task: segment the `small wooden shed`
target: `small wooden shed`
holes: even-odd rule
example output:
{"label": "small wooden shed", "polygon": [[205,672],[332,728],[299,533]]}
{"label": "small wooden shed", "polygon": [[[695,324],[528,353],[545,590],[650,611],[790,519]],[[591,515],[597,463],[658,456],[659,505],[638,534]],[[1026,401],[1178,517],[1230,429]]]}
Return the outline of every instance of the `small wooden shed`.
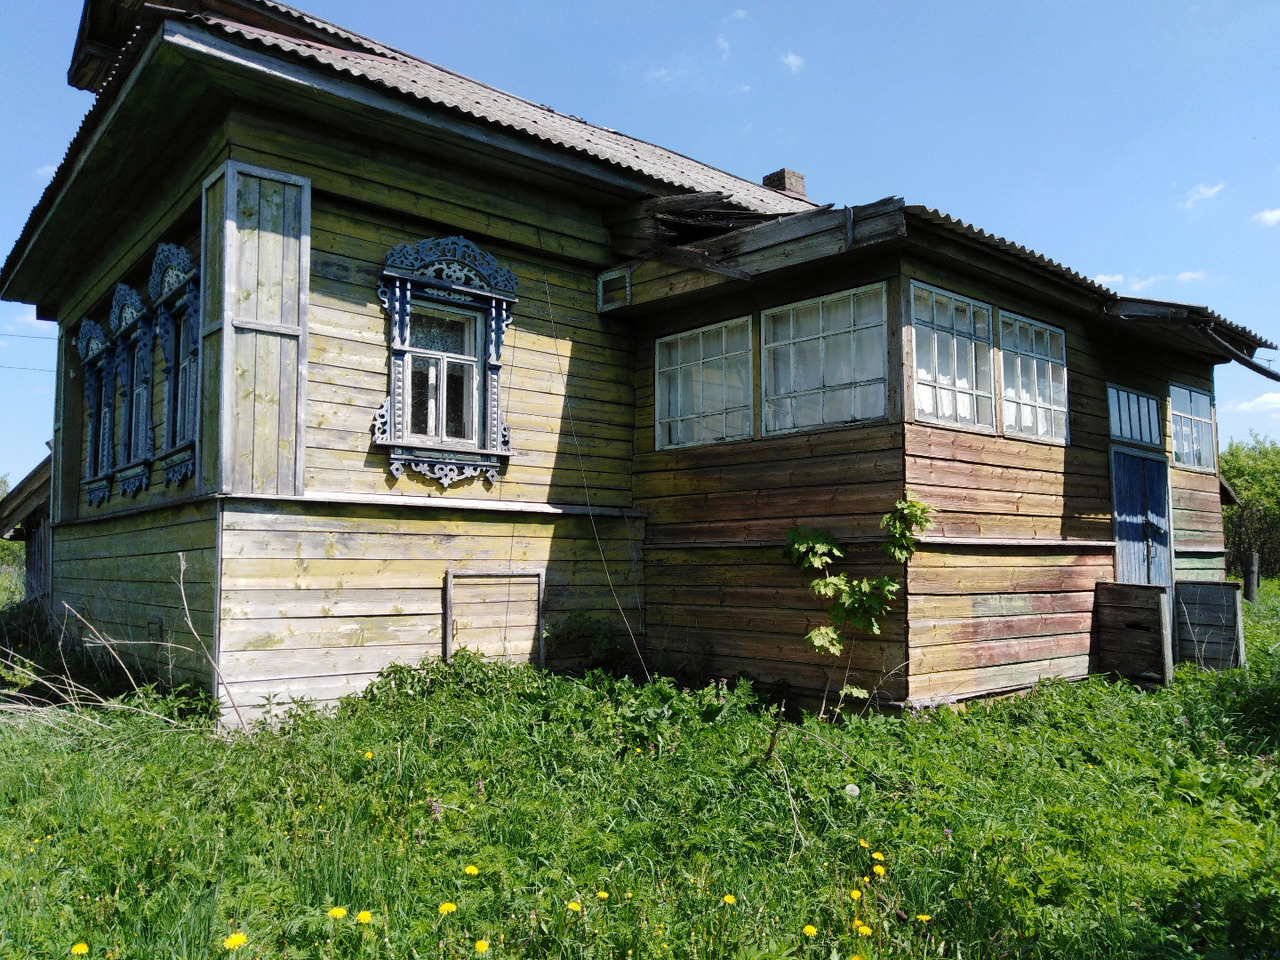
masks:
{"label": "small wooden shed", "polygon": [[[752,182],[485,86],[270,0],[176,0],[164,7],[86,0],[70,78],[98,98],[0,274],[0,297],[31,303],[60,332],[52,481],[52,598],[142,653],[160,678],[199,680],[240,705],[295,695],[327,700],[359,688],[382,667],[467,646],[514,660],[575,659],[593,629],[633,642],[662,668],[751,679],[815,696],[844,668],[801,641],[820,608],[781,555],[788,529],[798,523],[827,529],[852,549],[851,568],[902,577],[906,593],[879,637],[854,643],[849,677],[887,701],[921,703],[1003,691],[1096,668],[1095,595],[1098,583],[1222,583],[1225,576],[1213,399],[1213,366],[1274,345],[1203,308],[1125,298],[1051,260],[936,211],[891,198],[860,206],[816,206],[791,170]],[[906,491],[934,506],[936,523],[906,568],[883,560],[878,519]]]}

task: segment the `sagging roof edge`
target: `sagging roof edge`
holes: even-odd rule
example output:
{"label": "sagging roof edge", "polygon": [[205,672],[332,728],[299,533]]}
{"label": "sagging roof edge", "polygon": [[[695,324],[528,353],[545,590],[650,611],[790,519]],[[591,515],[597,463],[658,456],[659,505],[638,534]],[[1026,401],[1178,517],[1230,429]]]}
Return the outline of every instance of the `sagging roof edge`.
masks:
{"label": "sagging roof edge", "polygon": [[51,497],[51,469],[52,453],[46,457],[0,501],[0,538],[8,538],[15,528],[21,524],[43,503],[47,503]]}
{"label": "sagging roof edge", "polygon": [[[619,139],[662,154],[690,168],[741,187],[741,194],[775,198],[780,208],[768,211],[759,203],[737,200],[744,208],[773,213],[798,212],[817,206],[808,201],[798,200],[657,145],[543,107],[443,68],[384,46],[270,0],[250,0],[298,17],[317,29],[325,27],[357,48],[350,53],[383,59],[408,67],[419,66],[451,75],[463,83],[547,112],[564,124],[583,130],[581,143],[567,143],[552,136],[543,136],[515,124],[488,117],[422,96],[419,92],[363,75],[357,69],[344,68],[320,57],[280,47],[232,24],[204,16],[183,13],[157,18],[135,28],[90,109],[82,120],[54,174],[28,218],[14,246],[0,268],[0,294],[9,283],[23,252],[32,242],[73,172],[76,164],[110,114],[136,70],[144,65],[153,39],[163,39],[166,22],[180,22],[282,58],[324,70],[347,81],[357,82],[427,110],[435,109],[547,145],[627,173],[639,182],[691,192],[700,188],[646,167],[591,150],[586,144],[592,135]],[[318,46],[314,42],[281,35],[278,40],[299,46]]]}

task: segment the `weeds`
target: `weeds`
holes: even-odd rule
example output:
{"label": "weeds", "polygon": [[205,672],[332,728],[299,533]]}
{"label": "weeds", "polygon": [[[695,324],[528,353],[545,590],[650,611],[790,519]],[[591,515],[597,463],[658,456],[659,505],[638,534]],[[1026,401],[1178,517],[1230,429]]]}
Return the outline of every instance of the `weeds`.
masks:
{"label": "weeds", "polygon": [[90,957],[690,957],[1009,957],[1264,957],[1280,951],[1280,787],[1274,759],[1280,736],[1280,594],[1272,583],[1249,616],[1250,670],[1216,675],[1180,667],[1173,687],[1149,692],[1100,680],[1043,684],[1025,697],[893,717],[874,714],[835,725],[782,723],[741,684],[682,690],[666,679],[643,685],[593,672],[582,680],[487,664],[460,652],[453,663],[389,668],[362,697],[345,699],[332,715],[298,703],[252,735],[222,730],[206,717],[179,716],[178,702],[146,689],[97,707],[28,710],[0,730],[0,958],[63,955],[82,942]]}

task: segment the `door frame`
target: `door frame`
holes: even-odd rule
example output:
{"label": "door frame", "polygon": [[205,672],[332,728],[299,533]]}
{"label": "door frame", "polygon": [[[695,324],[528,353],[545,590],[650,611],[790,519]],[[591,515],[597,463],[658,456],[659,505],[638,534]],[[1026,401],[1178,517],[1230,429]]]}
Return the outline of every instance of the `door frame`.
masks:
{"label": "door frame", "polygon": [[1112,506],[1113,538],[1116,544],[1114,556],[1115,572],[1118,583],[1119,549],[1118,524],[1119,519],[1116,503],[1115,491],[1116,479],[1114,465],[1114,456],[1117,451],[1127,455],[1163,463],[1165,467],[1165,487],[1169,561],[1169,583],[1156,585],[1172,588],[1176,578],[1171,473],[1172,469],[1168,454],[1162,450],[1145,449],[1124,443],[1111,442],[1108,448],[1108,474]]}

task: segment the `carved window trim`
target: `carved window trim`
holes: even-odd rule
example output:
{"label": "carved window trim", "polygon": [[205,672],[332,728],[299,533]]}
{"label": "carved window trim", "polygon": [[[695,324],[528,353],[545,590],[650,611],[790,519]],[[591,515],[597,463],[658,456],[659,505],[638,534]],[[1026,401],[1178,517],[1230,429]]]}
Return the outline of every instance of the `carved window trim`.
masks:
{"label": "carved window trim", "polygon": [[[501,417],[500,398],[503,341],[511,322],[518,282],[513,272],[461,235],[402,244],[390,250],[380,276],[378,295],[390,319],[389,393],[373,419],[373,443],[388,450],[390,472],[398,480],[408,468],[447,487],[461,480],[477,477],[492,485],[511,455],[509,428]],[[424,354],[409,343],[414,304],[421,307],[451,310],[477,315],[480,332],[475,369],[476,420],[474,441],[443,440],[425,443],[409,429],[412,356]]]}
{"label": "carved window trim", "polygon": [[158,246],[148,284],[148,292],[156,310],[157,326],[165,372],[164,418],[162,426],[160,460],[163,466],[165,486],[180,485],[195,474],[194,447],[198,421],[198,376],[201,339],[199,308],[199,271],[184,247],[163,243]]}
{"label": "carved window trim", "polygon": [[[199,347],[198,270],[185,248],[164,242],[157,247],[148,284],[148,299],[126,284],[117,283],[105,327],[91,318],[82,319],[75,344],[83,366],[84,393],[89,425],[86,441],[86,496],[90,506],[99,506],[108,501],[114,481],[123,495],[133,497],[149,487],[152,467],[157,457],[156,428],[152,415],[155,380],[154,345],[158,335],[165,359],[165,421],[161,428],[159,457],[164,465],[166,486],[194,476],[194,442],[198,409],[196,391]],[[185,366],[188,389],[183,395],[178,384]],[[182,430],[173,425],[182,417]]]}

